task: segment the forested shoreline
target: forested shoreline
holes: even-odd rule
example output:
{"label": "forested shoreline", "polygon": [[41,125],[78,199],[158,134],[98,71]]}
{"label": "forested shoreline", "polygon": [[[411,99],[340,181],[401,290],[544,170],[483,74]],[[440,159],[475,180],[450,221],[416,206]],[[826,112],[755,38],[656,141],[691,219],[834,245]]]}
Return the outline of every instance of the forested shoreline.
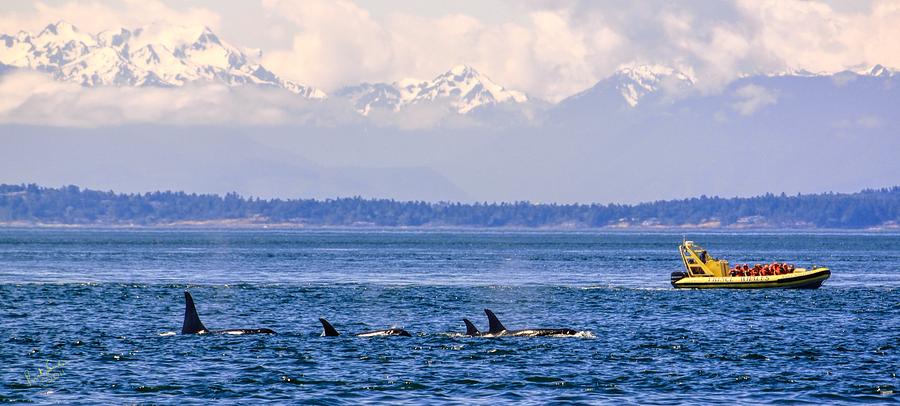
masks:
{"label": "forested shoreline", "polygon": [[165,191],[131,194],[85,189],[74,186],[55,188],[29,184],[14,185],[2,184],[0,188],[0,224],[15,225],[165,226],[170,225],[257,225],[365,227],[578,228],[646,228],[689,227],[716,228],[805,228],[850,229],[897,228],[900,223],[900,187],[864,190],[856,193],[829,193],[798,195],[772,194],[743,198],[702,197],[635,204],[535,204],[527,202],[489,203],[408,202],[385,199],[344,198],[323,200],[307,199],[264,199],[244,197],[234,193],[219,195]]}

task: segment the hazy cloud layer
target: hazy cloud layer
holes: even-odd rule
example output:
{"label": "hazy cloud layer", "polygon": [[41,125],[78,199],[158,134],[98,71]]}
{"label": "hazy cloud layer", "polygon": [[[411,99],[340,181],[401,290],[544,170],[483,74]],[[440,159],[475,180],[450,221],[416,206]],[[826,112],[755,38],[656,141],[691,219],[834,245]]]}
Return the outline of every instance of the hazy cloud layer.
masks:
{"label": "hazy cloud layer", "polygon": [[439,125],[450,128],[462,128],[483,125],[477,118],[458,114],[452,106],[440,102],[410,106],[399,112],[375,109],[366,117],[360,116],[345,99],[311,100],[277,88],[246,85],[233,87],[215,83],[196,82],[180,87],[128,87],[108,86],[86,87],[74,83],[57,81],[47,74],[28,70],[16,70],[10,73],[0,75],[0,124],[22,124],[61,127],[96,127],[135,124],[279,126],[306,125],[320,127],[343,125],[364,124],[408,130],[428,129]]}
{"label": "hazy cloud layer", "polygon": [[750,84],[740,87],[735,91],[735,95],[738,100],[733,106],[737,112],[746,116],[751,115],[760,109],[766,106],[771,105],[776,103],[777,99],[775,92],[758,85]]}
{"label": "hazy cloud layer", "polygon": [[83,87],[77,84],[56,81],[47,75],[31,71],[19,71],[0,76],[0,123],[84,127],[112,126],[130,123],[182,124],[218,124],[265,125],[310,124],[327,126],[334,123],[347,123],[360,118],[348,108],[330,101],[322,102],[312,101],[280,89],[246,86],[232,87],[211,83],[200,83],[174,88],[146,87]]}

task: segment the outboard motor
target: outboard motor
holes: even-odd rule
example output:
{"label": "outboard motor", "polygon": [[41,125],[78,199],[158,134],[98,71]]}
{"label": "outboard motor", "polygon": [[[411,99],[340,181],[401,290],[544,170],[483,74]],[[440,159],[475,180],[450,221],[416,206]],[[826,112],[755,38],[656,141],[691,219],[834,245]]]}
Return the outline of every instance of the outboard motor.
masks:
{"label": "outboard motor", "polygon": [[685,272],[672,272],[671,275],[671,282],[673,286],[674,286],[676,282],[688,276],[689,275]]}

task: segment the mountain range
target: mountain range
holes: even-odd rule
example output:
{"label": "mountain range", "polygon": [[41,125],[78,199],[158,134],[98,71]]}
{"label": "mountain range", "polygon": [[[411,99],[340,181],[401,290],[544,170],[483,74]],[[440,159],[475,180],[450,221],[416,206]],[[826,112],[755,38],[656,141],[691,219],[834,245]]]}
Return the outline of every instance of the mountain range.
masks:
{"label": "mountain range", "polygon": [[203,81],[216,82],[232,86],[248,84],[279,87],[307,98],[319,99],[327,96],[320,89],[282,79],[255,61],[260,56],[250,54],[220,39],[210,29],[202,27],[187,27],[158,23],[131,30],[105,31],[94,35],[82,32],[76,27],[63,21],[48,26],[36,34],[21,31],[15,35],[0,35],[0,64],[16,68],[24,68],[47,72],[59,80],[74,82],[87,86],[113,85],[118,86],[181,86],[191,82]]}
{"label": "mountain range", "polygon": [[335,95],[350,100],[355,110],[366,116],[376,108],[398,111],[407,106],[446,100],[455,111],[461,114],[465,114],[477,108],[504,103],[525,103],[530,99],[522,92],[506,89],[468,65],[457,65],[430,81],[415,79],[404,79],[390,84],[384,83],[371,84],[367,83],[343,88],[337,91]]}
{"label": "mountain range", "polygon": [[[438,106],[449,112],[465,115],[499,106],[507,106],[509,111],[539,104],[551,119],[593,115],[598,111],[628,112],[652,101],[669,101],[689,95],[705,96],[694,90],[699,79],[688,73],[668,66],[643,64],[626,64],[591,87],[554,104],[542,102],[519,91],[506,88],[469,65],[457,65],[429,80],[407,78],[390,83],[364,83],[338,89],[330,95],[314,87],[284,79],[260,64],[261,52],[241,49],[222,40],[208,28],[181,26],[157,23],[131,30],[125,29],[88,34],[65,21],[49,25],[37,34],[21,31],[14,35],[0,35],[0,73],[23,68],[45,72],[58,80],[78,83],[84,86],[151,86],[176,87],[198,82],[210,82],[233,86],[251,85],[284,89],[301,97],[317,100],[334,99],[347,103],[351,109],[366,117],[376,110],[391,113],[417,106]],[[782,77],[805,78],[832,77],[842,80],[848,75],[867,76],[889,79],[896,75],[896,71],[880,65],[850,71],[834,73],[788,69],[781,72],[745,76],[742,80],[754,77]]]}

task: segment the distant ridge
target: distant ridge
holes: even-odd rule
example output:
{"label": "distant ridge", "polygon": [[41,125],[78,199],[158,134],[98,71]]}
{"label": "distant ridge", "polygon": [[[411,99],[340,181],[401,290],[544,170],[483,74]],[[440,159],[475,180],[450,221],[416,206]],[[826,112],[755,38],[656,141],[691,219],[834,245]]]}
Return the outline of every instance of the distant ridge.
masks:
{"label": "distant ridge", "polygon": [[702,197],[631,205],[499,203],[437,203],[351,198],[320,200],[302,199],[294,200],[246,198],[233,193],[224,196],[175,192],[156,192],[140,194],[120,194],[72,187],[49,188],[31,184],[13,185],[1,184],[0,189],[0,225],[15,226],[42,225],[139,226],[324,226],[538,228],[577,228],[638,229],[667,228],[794,229],[900,229],[900,186],[878,189],[868,189],[852,194],[829,193],[787,196],[770,194],[747,198]]}

